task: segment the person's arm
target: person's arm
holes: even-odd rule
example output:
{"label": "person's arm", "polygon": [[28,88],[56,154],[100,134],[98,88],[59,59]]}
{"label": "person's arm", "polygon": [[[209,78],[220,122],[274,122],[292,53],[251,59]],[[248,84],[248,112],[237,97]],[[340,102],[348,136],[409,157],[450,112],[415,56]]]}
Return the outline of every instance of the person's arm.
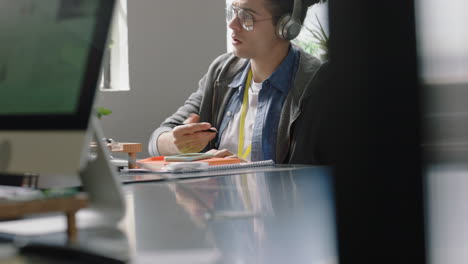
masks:
{"label": "person's arm", "polygon": [[157,148],[160,155],[174,155],[182,153],[195,153],[203,150],[208,143],[216,136],[216,132],[207,132],[207,130],[212,128],[211,124],[206,122],[199,123],[200,116],[192,114],[184,121],[184,125],[176,126],[173,130],[161,133],[157,140]]}
{"label": "person's arm", "polygon": [[200,106],[204,96],[206,83],[207,82],[208,74],[207,74],[199,81],[199,87],[196,92],[194,92],[176,112],[165,120],[152,134],[150,138],[148,148],[150,156],[173,155],[182,153],[181,152],[174,142],[173,131],[176,127],[181,126],[189,119],[190,114],[199,112]]}
{"label": "person's arm", "polygon": [[200,80],[197,91],[191,95],[181,107],[171,116],[166,119],[152,134],[149,141],[148,149],[151,156],[170,155],[192,152],[198,152],[204,149],[211,140],[216,137],[217,133],[209,132],[203,132],[203,130],[209,129],[212,125],[208,123],[199,123],[200,119],[198,115],[191,117],[190,114],[198,114],[205,117],[207,113],[200,113],[205,96],[207,98],[205,102],[210,102],[213,95],[213,89],[215,80],[219,75],[223,65],[225,65],[227,61],[231,61],[233,57],[232,54],[224,54],[215,59],[209,68],[207,74]]}
{"label": "person's arm", "polygon": [[183,106],[178,109],[175,113],[164,121],[159,128],[154,131],[150,139],[149,146],[149,153],[151,156],[172,155],[187,153],[198,152],[204,149],[204,148],[212,139],[216,137],[216,133],[202,131],[212,128],[211,124],[206,122],[200,123],[200,118],[197,114],[199,111],[202,100],[205,95],[205,90],[207,85],[208,73],[200,80],[198,90],[189,97]]}
{"label": "person's arm", "polygon": [[181,153],[174,143],[174,138],[172,134],[172,131],[166,131],[159,135],[159,136],[156,143],[157,145],[158,154],[166,156],[172,155],[176,155]]}

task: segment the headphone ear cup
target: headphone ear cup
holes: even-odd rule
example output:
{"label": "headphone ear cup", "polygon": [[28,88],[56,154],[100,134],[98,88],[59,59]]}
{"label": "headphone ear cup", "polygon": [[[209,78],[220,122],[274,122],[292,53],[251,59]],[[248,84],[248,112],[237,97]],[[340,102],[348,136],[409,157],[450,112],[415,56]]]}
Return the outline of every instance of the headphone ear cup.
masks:
{"label": "headphone ear cup", "polygon": [[286,25],[290,19],[292,17],[288,14],[287,14],[285,15],[284,15],[278,20],[276,28],[278,37],[281,39],[287,39]]}
{"label": "headphone ear cup", "polygon": [[301,24],[296,21],[288,14],[286,14],[281,17],[278,21],[277,26],[277,35],[282,39],[287,40],[291,40],[298,36],[301,30]]}

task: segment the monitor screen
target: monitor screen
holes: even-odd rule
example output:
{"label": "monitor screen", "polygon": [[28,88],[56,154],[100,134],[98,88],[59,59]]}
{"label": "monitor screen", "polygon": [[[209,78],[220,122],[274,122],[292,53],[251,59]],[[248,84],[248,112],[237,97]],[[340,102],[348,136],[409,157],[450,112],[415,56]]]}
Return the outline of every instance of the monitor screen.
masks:
{"label": "monitor screen", "polygon": [[114,0],[1,0],[0,5],[0,159],[0,172],[31,172],[40,174],[39,185],[45,187],[59,185],[76,185],[69,180],[72,174],[76,180],[86,164],[90,138],[88,130],[96,92],[103,54],[106,47],[107,36],[113,11]]}
{"label": "monitor screen", "polygon": [[0,50],[0,129],[83,129],[87,126],[99,74],[101,59],[106,40],[108,19],[111,15],[110,9],[105,7],[112,1],[78,0],[18,0],[12,1],[8,0],[0,2],[0,42],[3,46]]}

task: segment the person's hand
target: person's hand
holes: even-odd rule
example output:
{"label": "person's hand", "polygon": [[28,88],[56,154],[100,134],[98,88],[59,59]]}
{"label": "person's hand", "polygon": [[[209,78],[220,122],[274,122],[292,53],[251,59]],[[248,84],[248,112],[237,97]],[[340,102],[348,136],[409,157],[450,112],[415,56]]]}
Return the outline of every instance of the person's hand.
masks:
{"label": "person's hand", "polygon": [[204,130],[212,129],[217,130],[209,123],[205,122],[199,123],[200,119],[199,115],[195,114],[191,114],[184,122],[184,125],[181,125],[174,128],[171,133],[173,138],[173,142],[175,146],[176,146],[180,153],[194,153],[199,152],[205,148],[211,140],[216,137],[217,132],[207,132]]}
{"label": "person's hand", "polygon": [[213,157],[224,158],[237,158],[241,160],[243,162],[248,162],[248,161],[241,158],[229,151],[230,150],[224,149],[220,150],[214,149],[212,149],[206,152],[207,153],[213,154]]}

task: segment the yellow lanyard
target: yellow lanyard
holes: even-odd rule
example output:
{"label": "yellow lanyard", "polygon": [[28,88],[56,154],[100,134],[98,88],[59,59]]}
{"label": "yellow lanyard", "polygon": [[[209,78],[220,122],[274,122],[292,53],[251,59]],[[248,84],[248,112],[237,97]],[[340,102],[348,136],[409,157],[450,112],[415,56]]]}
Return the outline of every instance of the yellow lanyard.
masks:
{"label": "yellow lanyard", "polygon": [[238,151],[237,156],[245,160],[251,151],[251,143],[245,151],[243,151],[244,147],[244,134],[245,121],[247,112],[248,104],[248,91],[250,87],[252,78],[252,70],[250,69],[248,73],[247,79],[245,85],[245,89],[243,97],[243,101],[241,111],[239,126],[239,136],[238,147]]}

